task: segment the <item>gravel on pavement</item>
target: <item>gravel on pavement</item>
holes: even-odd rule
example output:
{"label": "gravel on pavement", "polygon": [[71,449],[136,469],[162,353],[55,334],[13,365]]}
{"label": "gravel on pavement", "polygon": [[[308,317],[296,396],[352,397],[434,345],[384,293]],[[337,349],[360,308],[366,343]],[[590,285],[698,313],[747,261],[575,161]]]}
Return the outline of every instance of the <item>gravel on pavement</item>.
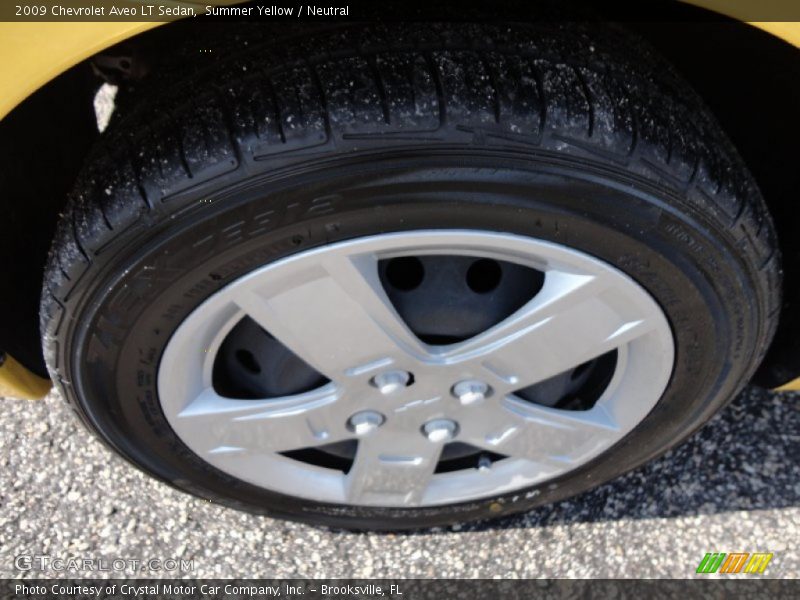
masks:
{"label": "gravel on pavement", "polygon": [[774,552],[764,577],[797,577],[800,570],[800,407],[798,396],[774,394],[750,387],[682,446],[652,463],[582,496],[499,521],[405,534],[373,534],[336,531],[236,512],[179,492],[146,476],[113,454],[84,429],[55,392],[40,402],[0,399],[0,577],[101,576],[119,577],[130,573],[67,573],[55,571],[18,571],[14,559],[21,555],[44,555],[56,558],[191,559],[192,572],[138,572],[136,576],[337,578],[346,577],[600,577],[690,578],[706,552]]}

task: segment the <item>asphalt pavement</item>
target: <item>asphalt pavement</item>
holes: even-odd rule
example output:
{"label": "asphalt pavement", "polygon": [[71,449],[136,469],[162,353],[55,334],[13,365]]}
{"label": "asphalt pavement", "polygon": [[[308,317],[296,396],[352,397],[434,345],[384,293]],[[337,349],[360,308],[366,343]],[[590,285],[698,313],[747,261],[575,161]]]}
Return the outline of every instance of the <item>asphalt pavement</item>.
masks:
{"label": "asphalt pavement", "polygon": [[88,558],[108,569],[114,559],[190,560],[192,571],[138,571],[139,576],[238,577],[571,577],[590,578],[645,577],[678,578],[691,577],[706,552],[763,551],[775,553],[763,576],[796,578],[800,572],[800,406],[796,395],[776,395],[750,387],[690,440],[657,461],[582,496],[501,521],[407,534],[357,534],[279,521],[226,509],[178,492],[151,479],[114,455],[88,433],[55,394],[40,402],[0,399],[0,577],[99,576],[120,577],[132,571],[77,572],[27,570],[27,556],[49,556],[34,565],[53,559]]}

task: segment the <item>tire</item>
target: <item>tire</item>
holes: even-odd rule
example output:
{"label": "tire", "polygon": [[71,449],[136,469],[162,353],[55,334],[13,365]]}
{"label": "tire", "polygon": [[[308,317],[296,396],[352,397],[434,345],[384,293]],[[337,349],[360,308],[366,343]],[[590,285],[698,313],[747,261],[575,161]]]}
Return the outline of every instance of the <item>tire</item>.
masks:
{"label": "tire", "polygon": [[[770,217],[753,179],[707,108],[676,74],[636,38],[605,26],[516,25],[512,26],[433,25],[349,26],[304,38],[240,45],[214,64],[197,66],[188,75],[147,85],[123,117],[114,120],[87,164],[61,221],[46,270],[41,315],[45,356],[52,378],[84,423],[115,451],[157,479],[211,501],[277,517],[348,528],[387,529],[417,528],[507,515],[574,495],[610,480],[665,452],[698,428],[745,385],[774,336],[780,300],[780,259]],[[247,274],[298,254],[373,235],[431,230],[486,231],[558,245],[612,266],[645,290],[667,318],[674,343],[674,361],[664,391],[634,428],[601,454],[560,475],[526,487],[435,506],[354,506],[277,492],[235,477],[202,459],[177,435],[159,397],[159,363],[180,324],[210,297]]]}

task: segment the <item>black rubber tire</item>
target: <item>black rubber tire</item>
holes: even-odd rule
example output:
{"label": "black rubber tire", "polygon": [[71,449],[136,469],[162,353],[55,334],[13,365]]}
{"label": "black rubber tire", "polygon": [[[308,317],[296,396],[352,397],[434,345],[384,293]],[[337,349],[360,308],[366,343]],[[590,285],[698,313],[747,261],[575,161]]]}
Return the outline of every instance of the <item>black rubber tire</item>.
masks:
{"label": "black rubber tire", "polygon": [[[576,494],[628,471],[675,445],[713,415],[752,375],[773,336],[780,304],[780,266],[772,225],[756,185],[717,123],[694,93],[652,51],[626,33],[598,25],[399,25],[347,26],[306,39],[231,45],[225,59],[194,65],[185,76],[155,79],[105,134],[76,187],[59,227],[45,276],[41,321],[46,359],[52,377],[84,422],[118,453],[161,480],[215,502],[275,516],[349,528],[393,529],[422,527],[508,514]],[[632,433],[597,459],[556,480],[519,492],[452,506],[406,509],[334,506],[280,495],[232,478],[198,459],[172,432],[161,411],[155,386],[159,357],[172,331],[205,298],[253,268],[313,246],[379,232],[450,227],[500,230],[554,241],[591,253],[628,273],[658,299],[674,329],[677,357],[671,383],[656,407]]]}

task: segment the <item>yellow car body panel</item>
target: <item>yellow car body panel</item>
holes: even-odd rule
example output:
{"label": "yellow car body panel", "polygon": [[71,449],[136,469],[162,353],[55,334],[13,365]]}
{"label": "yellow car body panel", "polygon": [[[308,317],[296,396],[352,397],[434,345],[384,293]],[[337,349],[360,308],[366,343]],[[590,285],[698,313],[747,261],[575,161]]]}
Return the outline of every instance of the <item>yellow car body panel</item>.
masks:
{"label": "yellow car body panel", "polygon": [[800,22],[766,22],[754,21],[749,23],[759,28],[799,48],[800,48]]}
{"label": "yellow car body panel", "polygon": [[[0,120],[17,105],[42,86],[81,61],[113,45],[138,34],[163,24],[163,22],[106,21],[82,22],[0,22],[0,90],[4,91],[0,100]],[[236,4],[240,0],[186,0],[158,0],[158,4],[173,6],[193,6],[198,13],[202,13],[204,5],[219,5]],[[141,3],[141,0],[126,0],[133,3]]]}
{"label": "yellow car body panel", "polygon": [[[0,89],[4,91],[0,98],[0,119],[36,90],[60,74],[81,61],[106,48],[162,24],[158,22],[2,22],[0,26]],[[757,0],[684,0],[689,3],[746,21],[753,11]],[[766,22],[752,21],[751,24],[795,46],[800,48],[800,22]],[[236,4],[232,1],[218,0],[208,4]]]}
{"label": "yellow car body panel", "polygon": [[[160,22],[2,22],[0,26],[0,91],[0,120],[35,91],[73,66],[93,55],[117,43],[160,25]],[[780,0],[768,7],[755,0],[684,0],[684,1],[751,24],[800,49],[800,22],[756,21],[750,19],[757,5],[759,10],[780,9]],[[49,382],[29,372],[11,357],[7,357],[4,365],[0,367],[0,396],[8,394],[42,398],[49,388]],[[780,391],[800,390],[800,377],[780,387]],[[216,0],[208,4],[236,4],[230,0]]]}
{"label": "yellow car body panel", "polygon": [[779,392],[783,392],[800,391],[800,377],[798,377],[785,384],[778,387],[773,390]]}
{"label": "yellow car body panel", "polygon": [[0,97],[0,118],[4,117],[17,105],[39,88],[81,61],[104,49],[160,24],[156,22],[143,23],[127,22],[20,22],[16,23],[4,22],[0,24],[0,87],[4,92]]}
{"label": "yellow car body panel", "polygon": [[41,399],[49,392],[52,386],[51,382],[34,374],[7,354],[0,353],[0,397],[11,397],[33,399]]}

